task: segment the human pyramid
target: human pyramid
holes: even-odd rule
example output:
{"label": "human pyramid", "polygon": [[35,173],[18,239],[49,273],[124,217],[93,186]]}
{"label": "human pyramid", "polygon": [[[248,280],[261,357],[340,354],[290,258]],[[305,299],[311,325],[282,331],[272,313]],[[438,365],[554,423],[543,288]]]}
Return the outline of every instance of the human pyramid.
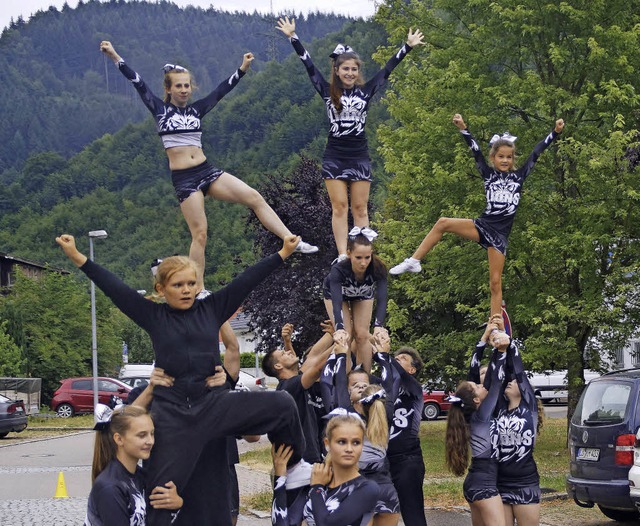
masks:
{"label": "human pyramid", "polygon": [[[258,192],[230,174],[208,163],[202,149],[201,119],[240,81],[255,57],[246,52],[239,69],[204,98],[190,103],[194,82],[189,70],[174,64],[164,65],[165,100],[158,98],[106,40],[99,47],[131,82],[153,115],[168,158],[175,191],[192,237],[189,255],[168,257],[154,269],[156,302],[146,298],[78,251],[72,235],[62,234],[56,240],[66,255],[131,319],[150,334],[155,354],[155,368],[148,387],[127,406],[98,407],[93,475],[85,525],[235,525],[239,504],[233,457],[238,455],[234,437],[269,434],[274,468],[273,525],[382,526],[398,524],[400,514],[406,526],[426,525],[423,504],[424,463],[419,437],[423,400],[419,377],[423,363],[417,350],[402,346],[392,356],[390,337],[384,326],[387,301],[387,268],[372,249],[377,233],[370,228],[367,209],[372,173],[364,129],[369,102],[408,53],[424,41],[421,31],[409,29],[406,42],[369,82],[362,79],[362,61],[352,48],[339,44],[332,54],[331,81],[325,80],[296,34],[295,20],[284,17],[275,26],[289,39],[326,106],[330,129],[321,169],[332,206],[332,226],[338,255],[322,285],[328,320],[322,324],[324,334],[300,361],[292,346],[293,324],[282,327],[283,348],[271,350],[263,358],[263,372],[279,380],[277,391],[251,392],[234,389],[239,373],[238,343],[227,321],[257,285],[294,253],[311,254],[319,249],[292,234]],[[492,314],[472,356],[468,375],[452,396],[446,434],[447,466],[458,476],[468,471],[463,488],[475,526],[515,524],[526,526],[539,524],[540,486],[533,454],[539,411],[519,353],[503,323],[501,280],[507,245],[524,182],[540,155],[562,131],[565,123],[558,118],[552,131],[540,142],[520,168],[515,168],[515,136],[493,136],[488,164],[479,145],[459,113],[452,119],[470,148],[483,179],[488,206],[477,219],[440,218],[412,256],[390,269],[391,275],[421,271],[420,262],[447,231],[477,242],[488,251]],[[207,231],[204,197],[244,204],[253,210],[263,226],[283,240],[282,249],[248,268],[223,289],[212,292],[203,290]],[[487,344],[494,350],[483,374],[481,363]],[[370,374],[374,360],[380,369],[379,378]],[[219,334],[225,344],[224,361],[219,352]],[[348,230],[349,207],[356,226]]]}

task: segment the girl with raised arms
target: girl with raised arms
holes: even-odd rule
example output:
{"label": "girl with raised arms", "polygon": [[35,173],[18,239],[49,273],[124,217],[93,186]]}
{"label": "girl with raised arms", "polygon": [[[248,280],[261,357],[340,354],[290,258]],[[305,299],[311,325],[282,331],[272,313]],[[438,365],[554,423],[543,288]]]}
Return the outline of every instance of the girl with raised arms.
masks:
{"label": "girl with raised arms", "polygon": [[[218,338],[219,327],[236,311],[247,296],[259,283],[293,253],[300,237],[287,236],[280,251],[262,260],[242,273],[228,285],[203,299],[195,300],[197,290],[196,265],[190,259],[179,256],[167,257],[157,269],[155,290],[167,303],[151,302],[77,250],[73,236],[65,234],[55,238],[69,259],[87,275],[114,303],[125,314],[149,334],[154,348],[155,364],[174,380],[171,387],[158,385],[154,390],[153,415],[156,428],[155,446],[148,465],[148,487],[156,487],[171,479],[180,492],[186,486],[207,443],[216,438],[238,435],[269,434],[274,443],[292,445],[293,453],[290,462],[289,478],[301,486],[309,483],[310,473],[300,461],[304,446],[304,437],[295,403],[287,393],[273,391],[260,393],[232,391],[225,386],[211,388],[206,385],[206,379],[215,373],[217,366],[221,365]],[[148,522],[153,526],[171,524],[173,517],[165,510],[151,509]],[[213,509],[227,509],[228,505],[217,505],[214,495],[227,499],[227,492],[214,492],[210,504]],[[231,526],[231,515],[219,518],[219,526]],[[226,460],[220,469],[228,471]]]}
{"label": "girl with raised arms", "polygon": [[369,227],[368,203],[372,174],[365,129],[368,106],[372,97],[383,85],[393,70],[414,46],[422,44],[423,36],[419,30],[409,30],[407,41],[377,74],[365,84],[362,74],[362,60],[350,47],[339,44],[331,55],[332,63],[331,81],[327,82],[316,67],[296,34],[295,20],[285,17],[279,19],[276,27],[288,37],[305,67],[313,85],[325,103],[330,125],[328,140],[322,162],[323,175],[332,206],[332,228],[338,252],[338,261],[346,259],[348,224],[349,194],[351,201],[351,209],[355,227]]}
{"label": "girl with raised arms", "polygon": [[[291,233],[261,195],[238,178],[210,164],[203,153],[201,139],[202,131],[201,120],[228,93],[235,87],[248,70],[254,58],[252,53],[244,54],[242,63],[238,70],[204,98],[190,103],[194,81],[189,71],[182,66],[171,64],[164,65],[164,78],[165,100],[157,98],[139,75],[127,65],[109,41],[101,41],[100,50],[116,64],[123,75],[132,82],[143,102],[155,118],[157,130],[167,154],[175,192],[192,237],[189,256],[198,265],[198,288],[202,290],[207,234],[207,222],[203,199],[208,196],[224,201],[242,204],[252,209],[265,228],[284,240]],[[301,240],[295,250],[306,254],[317,252],[317,248]]]}
{"label": "girl with raised arms", "polygon": [[472,135],[460,114],[454,114],[453,123],[460,131],[472,152],[478,169],[484,182],[487,204],[484,212],[479,218],[469,219],[441,217],[432,228],[412,256],[389,270],[392,275],[421,271],[420,261],[441,239],[446,231],[478,243],[487,250],[490,278],[491,304],[491,314],[500,314],[502,307],[502,276],[509,236],[520,200],[523,183],[533,168],[541,154],[564,129],[563,119],[558,119],[553,130],[537,145],[522,167],[515,169],[515,138],[507,133],[502,136],[494,135],[491,140],[491,148],[489,156],[491,166],[487,164],[477,141]]}

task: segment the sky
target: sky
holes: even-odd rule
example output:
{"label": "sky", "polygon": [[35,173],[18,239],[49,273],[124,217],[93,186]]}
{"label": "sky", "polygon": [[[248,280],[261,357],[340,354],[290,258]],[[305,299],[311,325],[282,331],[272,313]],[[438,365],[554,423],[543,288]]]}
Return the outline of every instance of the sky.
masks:
{"label": "sky", "polygon": [[[371,17],[375,11],[375,0],[224,0],[171,0],[178,6],[192,5],[207,8],[212,5],[216,8],[229,11],[245,11],[250,12],[257,11],[269,13],[271,3],[275,13],[284,11],[307,12],[316,10],[357,17]],[[16,19],[21,15],[25,21],[35,12],[48,9],[52,5],[60,9],[64,4],[66,0],[0,0],[0,27],[4,29],[9,25],[11,18]],[[68,6],[73,7],[77,6],[78,0],[67,0]]]}

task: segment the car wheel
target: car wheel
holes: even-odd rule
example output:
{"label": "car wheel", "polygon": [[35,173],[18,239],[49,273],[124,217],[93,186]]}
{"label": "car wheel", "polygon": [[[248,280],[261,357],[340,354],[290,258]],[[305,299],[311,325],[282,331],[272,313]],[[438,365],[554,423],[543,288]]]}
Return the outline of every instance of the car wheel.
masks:
{"label": "car wheel", "polygon": [[57,407],[56,412],[59,417],[64,418],[68,418],[74,416],[75,411],[74,410],[74,409],[70,404],[66,403],[62,403]]}
{"label": "car wheel", "polygon": [[0,433],[0,439],[3,438],[5,438],[8,434],[10,432],[2,432],[4,433]]}
{"label": "car wheel", "polygon": [[620,510],[616,509],[608,508],[598,505],[599,509],[604,515],[610,519],[620,522],[630,521],[634,521],[640,518],[640,514],[635,510]]}
{"label": "car wheel", "polygon": [[438,405],[434,403],[428,403],[424,405],[423,412],[423,418],[426,420],[436,420],[440,413],[440,409]]}

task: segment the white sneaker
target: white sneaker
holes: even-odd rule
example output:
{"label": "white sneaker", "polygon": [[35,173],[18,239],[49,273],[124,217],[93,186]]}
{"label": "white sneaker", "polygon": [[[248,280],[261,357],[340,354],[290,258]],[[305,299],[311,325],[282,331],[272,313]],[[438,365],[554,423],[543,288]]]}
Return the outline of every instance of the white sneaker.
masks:
{"label": "white sneaker", "polygon": [[393,267],[388,272],[393,275],[399,275],[408,272],[418,273],[422,270],[421,266],[420,261],[410,257],[411,258],[406,258],[403,262]]}
{"label": "white sneaker", "polygon": [[339,263],[343,261],[348,258],[347,254],[339,254],[339,256],[332,261],[332,265]]}
{"label": "white sneaker", "polygon": [[310,485],[310,481],[312,469],[312,465],[307,462],[302,458],[299,462],[294,465],[287,468],[286,483],[285,485],[287,490],[294,489]]}
{"label": "white sneaker", "polygon": [[318,252],[318,247],[310,244],[301,240],[298,244],[295,249],[295,252],[298,252],[304,254],[312,254]]}

